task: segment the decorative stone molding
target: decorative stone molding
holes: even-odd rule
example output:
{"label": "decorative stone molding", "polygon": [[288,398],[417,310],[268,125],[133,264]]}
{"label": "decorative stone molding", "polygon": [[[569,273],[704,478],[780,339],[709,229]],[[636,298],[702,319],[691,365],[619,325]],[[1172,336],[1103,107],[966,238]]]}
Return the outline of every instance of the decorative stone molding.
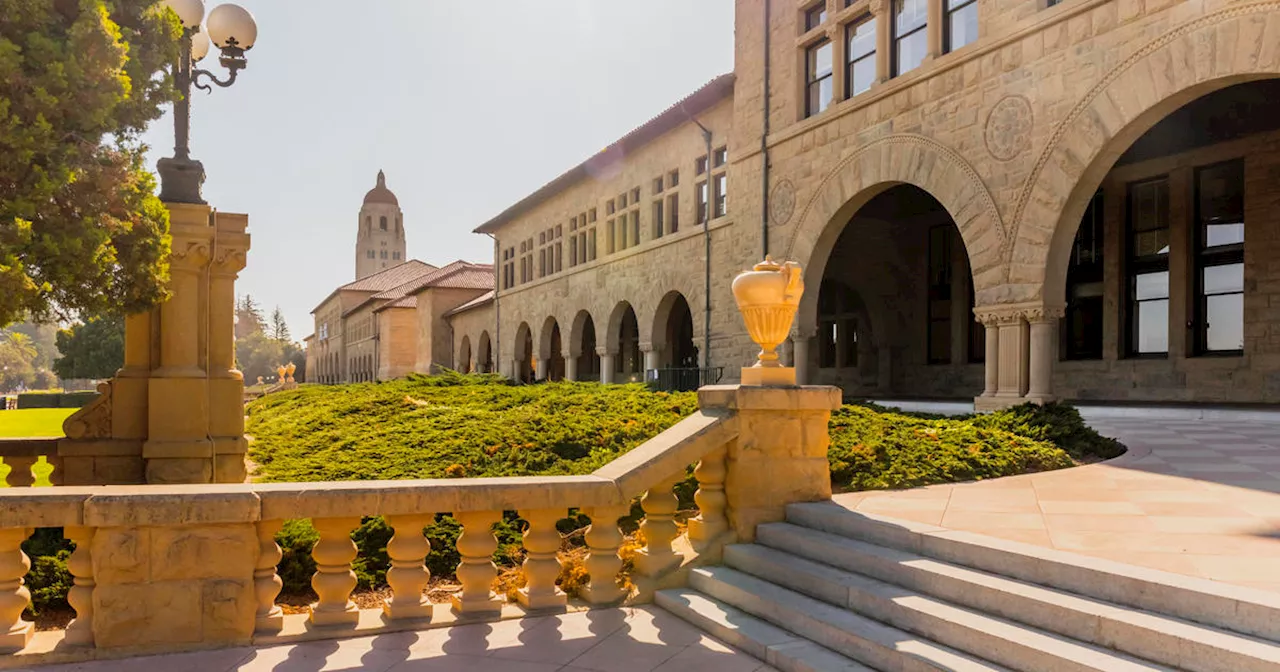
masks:
{"label": "decorative stone molding", "polygon": [[770,195],[770,215],[771,223],[775,226],[784,226],[791,220],[795,210],[797,194],[795,185],[788,179],[784,178],[775,185]]}
{"label": "decorative stone molding", "polygon": [[984,137],[987,149],[991,156],[1001,161],[1007,161],[1015,158],[1030,148],[1033,123],[1033,114],[1031,103],[1022,95],[1009,95],[999,100],[989,113],[985,127]]}
{"label": "decorative stone molding", "polygon": [[973,312],[977,321],[985,326],[1005,326],[1023,322],[1036,323],[1059,319],[1064,315],[1064,308],[1060,306],[1046,306],[1040,303],[1018,303],[1016,304],[1002,304],[974,307]]}
{"label": "decorative stone molding", "polygon": [[69,416],[63,423],[63,430],[67,438],[79,440],[90,439],[109,439],[112,435],[112,385],[110,381],[97,384],[97,389],[99,396],[88,404]]}

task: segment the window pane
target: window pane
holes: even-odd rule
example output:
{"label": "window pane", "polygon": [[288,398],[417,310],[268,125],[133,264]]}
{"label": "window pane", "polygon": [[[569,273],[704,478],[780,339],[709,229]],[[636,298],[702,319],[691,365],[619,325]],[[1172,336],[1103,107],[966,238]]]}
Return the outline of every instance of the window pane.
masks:
{"label": "window pane", "polygon": [[1137,334],[1135,345],[1135,351],[1139,353],[1166,353],[1168,349],[1168,314],[1169,300],[1145,301],[1137,304],[1136,326]]}
{"label": "window pane", "polygon": [[828,76],[832,73],[832,45],[829,41],[815,47],[811,47],[809,51],[809,80],[814,81],[823,77]]}
{"label": "window pane", "polygon": [[928,0],[894,0],[893,7],[895,19],[896,35],[903,35],[917,28],[925,26],[927,21],[928,7]]}
{"label": "window pane", "polygon": [[1203,293],[1207,295],[1243,292],[1243,263],[1231,264],[1207,267],[1203,269]]}
{"label": "window pane", "polygon": [[848,42],[847,57],[852,61],[875,52],[877,42],[876,37],[876,18],[871,18],[847,29]]}
{"label": "window pane", "polygon": [[1223,246],[1244,243],[1244,223],[1227,223],[1223,224],[1205,224],[1205,247]]}
{"label": "window pane", "polygon": [[853,96],[868,90],[874,84],[876,77],[876,61],[873,54],[856,62],[852,66],[852,70],[849,85],[849,95]]}
{"label": "window pane", "polygon": [[1155,299],[1167,299],[1169,295],[1169,271],[1163,271],[1154,273],[1140,274],[1135,276],[1134,298],[1139,301]]}
{"label": "window pane", "polygon": [[831,103],[833,96],[833,81],[829,76],[819,81],[809,85],[809,94],[808,113],[811,115],[819,113],[825,110]]}
{"label": "window pane", "polygon": [[972,2],[962,8],[951,13],[948,24],[948,50],[953,51],[973,42],[978,38],[978,2]]}
{"label": "window pane", "polygon": [[806,11],[805,16],[805,25],[806,31],[811,30],[819,26],[826,21],[827,15],[825,1],[823,3]]}
{"label": "window pane", "polygon": [[901,75],[919,66],[927,55],[927,31],[922,29],[898,40],[896,46],[896,74]]}
{"label": "window pane", "polygon": [[1204,168],[1197,171],[1198,202],[1199,214],[1202,221],[1217,223],[1231,223],[1243,221],[1243,165],[1239,160]]}
{"label": "window pane", "polygon": [[1206,348],[1211,351],[1243,350],[1243,294],[1228,294],[1206,297]]}

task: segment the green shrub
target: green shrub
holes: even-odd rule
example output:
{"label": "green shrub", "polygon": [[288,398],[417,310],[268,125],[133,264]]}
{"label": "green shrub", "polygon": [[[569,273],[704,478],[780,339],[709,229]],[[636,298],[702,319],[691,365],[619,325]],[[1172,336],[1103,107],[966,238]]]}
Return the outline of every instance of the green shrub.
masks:
{"label": "green shrub", "polygon": [[63,537],[63,528],[38,528],[21,546],[31,561],[31,568],[25,578],[25,584],[31,595],[32,603],[25,612],[28,618],[33,618],[46,609],[68,608],[66,598],[74,580],[67,567],[67,561],[75,545]]}
{"label": "green shrub", "polygon": [[65,392],[58,395],[58,408],[81,408],[97,398],[99,392],[93,391],[82,391],[80,392]]}
{"label": "green shrub", "polygon": [[1026,404],[983,415],[973,416],[972,421],[976,426],[1000,429],[1017,435],[1048,442],[1067,452],[1072,458],[1083,461],[1114,458],[1125,452],[1124,446],[1117,441],[1100,435],[1086,424],[1075,407],[1060,403],[1052,403],[1042,406]]}
{"label": "green shrub", "polygon": [[59,408],[60,393],[45,393],[35,392],[33,393],[22,393],[17,396],[17,409],[50,408]]}

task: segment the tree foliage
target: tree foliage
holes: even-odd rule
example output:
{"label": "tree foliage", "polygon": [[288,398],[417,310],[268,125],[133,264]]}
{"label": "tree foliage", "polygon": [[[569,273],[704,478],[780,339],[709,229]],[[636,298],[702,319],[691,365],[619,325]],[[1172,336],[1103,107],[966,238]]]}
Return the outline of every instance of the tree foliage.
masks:
{"label": "tree foliage", "polygon": [[235,312],[236,316],[235,335],[236,339],[243,339],[252,334],[265,332],[266,324],[261,309],[251,295],[246,294],[237,301]]}
{"label": "tree foliage", "polygon": [[271,317],[271,337],[276,340],[282,342],[290,342],[291,338],[287,323],[283,313],[278,305],[274,310]]}
{"label": "tree foliage", "polygon": [[153,0],[0,0],[0,179],[0,327],[29,315],[37,321],[117,310],[127,313],[142,311],[166,297],[169,213],[154,194],[154,178],[143,166],[144,150],[138,136],[175,94],[167,66],[175,60],[181,28],[174,13]]}
{"label": "tree foliage", "polygon": [[54,372],[63,379],[103,379],[112,377],[123,364],[124,340],[124,318],[112,315],[93,318],[58,332],[57,346],[63,356],[52,364]]}
{"label": "tree foliage", "polygon": [[0,339],[0,391],[5,391],[31,387],[35,380],[35,369],[32,364],[36,356],[36,350],[30,337],[22,333],[6,332]]}

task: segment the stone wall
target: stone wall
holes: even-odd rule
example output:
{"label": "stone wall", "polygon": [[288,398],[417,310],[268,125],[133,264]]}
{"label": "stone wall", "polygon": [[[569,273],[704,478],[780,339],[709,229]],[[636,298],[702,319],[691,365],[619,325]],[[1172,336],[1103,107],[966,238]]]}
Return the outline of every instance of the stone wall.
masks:
{"label": "stone wall", "polygon": [[386,308],[376,313],[379,331],[377,379],[386,380],[403,376],[414,370],[417,354],[417,340],[418,326],[416,309],[406,308]]}
{"label": "stone wall", "polygon": [[[469,356],[471,371],[479,371],[483,364],[482,343],[488,342],[494,367],[497,365],[496,350],[492,349],[496,338],[495,322],[496,318],[492,302],[448,316],[448,323],[454,334],[454,361],[462,368],[464,356]],[[469,355],[463,352],[464,342],[469,348]]]}

